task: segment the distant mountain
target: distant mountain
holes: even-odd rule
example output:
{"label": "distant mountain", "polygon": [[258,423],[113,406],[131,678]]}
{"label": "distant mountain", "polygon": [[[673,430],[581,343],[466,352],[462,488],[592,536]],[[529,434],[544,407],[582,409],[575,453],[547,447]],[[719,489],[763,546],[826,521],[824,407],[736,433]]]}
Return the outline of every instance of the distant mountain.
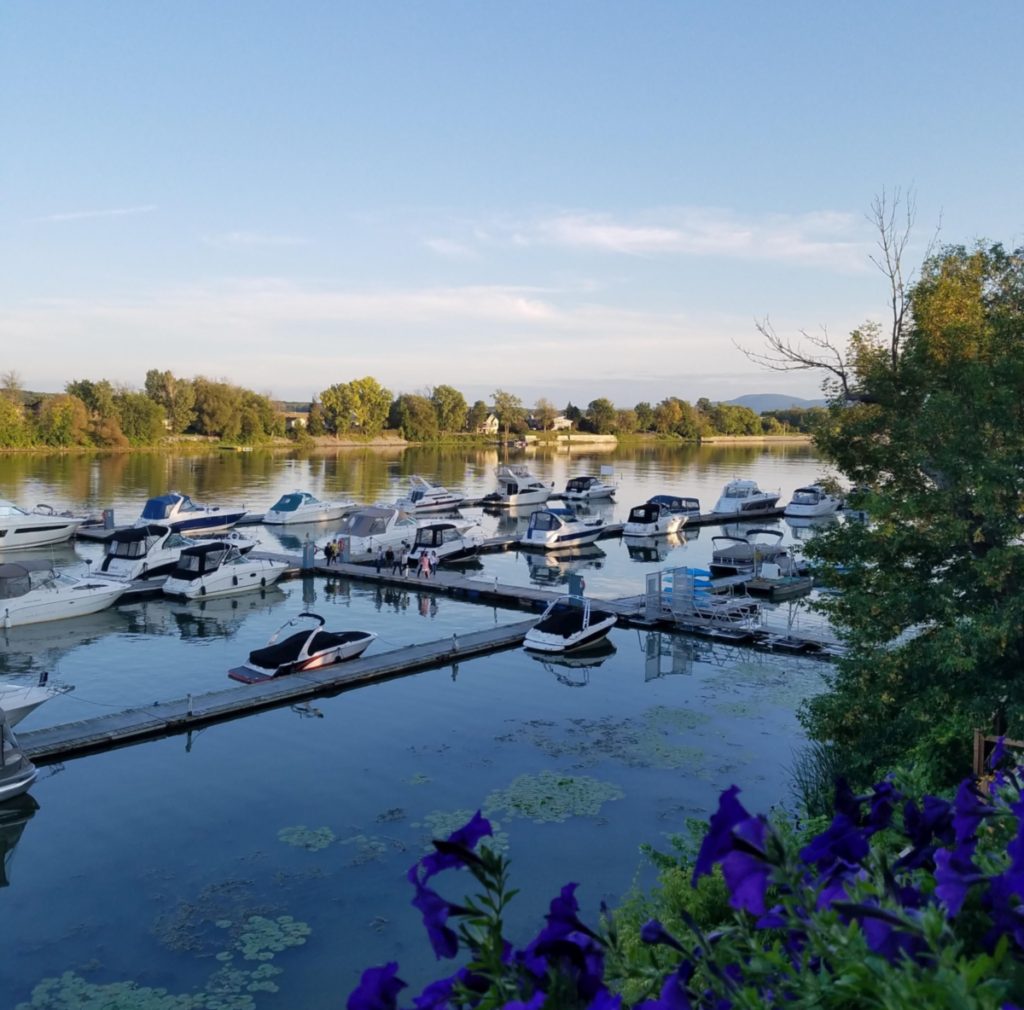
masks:
{"label": "distant mountain", "polygon": [[822,399],[811,400],[782,394],[766,393],[764,394],[747,394],[725,402],[731,405],[746,406],[758,414],[768,411],[781,410],[793,407],[806,408],[826,406],[826,401]]}

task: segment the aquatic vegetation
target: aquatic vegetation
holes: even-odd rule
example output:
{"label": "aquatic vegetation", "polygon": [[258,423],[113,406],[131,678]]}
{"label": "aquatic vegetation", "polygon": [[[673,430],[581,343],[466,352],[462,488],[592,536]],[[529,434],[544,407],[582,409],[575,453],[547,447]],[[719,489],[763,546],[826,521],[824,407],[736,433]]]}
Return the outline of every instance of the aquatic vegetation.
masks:
{"label": "aquatic vegetation", "polygon": [[381,823],[387,823],[402,820],[406,817],[405,811],[401,808],[395,807],[387,810],[377,815],[376,822]]}
{"label": "aquatic vegetation", "polygon": [[363,865],[372,861],[379,861],[390,851],[405,852],[407,845],[399,839],[387,836],[369,835],[360,833],[340,840],[338,844],[356,846],[356,854],[349,864],[351,866]]}
{"label": "aquatic vegetation", "polygon": [[286,844],[312,851],[316,851],[325,848],[334,842],[336,837],[332,830],[325,826],[314,829],[308,828],[304,825],[282,828],[278,833],[278,839]]}
{"label": "aquatic vegetation", "polygon": [[484,807],[489,816],[492,811],[504,811],[508,816],[526,818],[538,823],[565,821],[571,817],[597,815],[606,802],[623,798],[624,793],[618,786],[589,777],[560,774],[545,770],[538,775],[520,774],[506,789],[493,791],[486,799]]}
{"label": "aquatic vegetation", "polygon": [[409,785],[422,785],[431,783],[433,780],[428,776],[422,773],[417,772],[407,780]]}
{"label": "aquatic vegetation", "polygon": [[271,919],[261,916],[251,916],[246,922],[240,937],[240,952],[245,960],[270,960],[278,953],[288,948],[303,945],[311,931],[307,924],[296,920],[291,916],[286,915]]}
{"label": "aquatic vegetation", "polygon": [[[425,816],[422,822],[413,822],[412,827],[422,830],[425,835],[423,848],[427,851],[433,851],[433,838],[447,837],[468,821],[472,815],[472,811],[460,809],[452,811],[435,810]],[[507,833],[501,830],[500,822],[491,820],[492,832],[486,844],[497,852],[507,852],[509,842]]]}

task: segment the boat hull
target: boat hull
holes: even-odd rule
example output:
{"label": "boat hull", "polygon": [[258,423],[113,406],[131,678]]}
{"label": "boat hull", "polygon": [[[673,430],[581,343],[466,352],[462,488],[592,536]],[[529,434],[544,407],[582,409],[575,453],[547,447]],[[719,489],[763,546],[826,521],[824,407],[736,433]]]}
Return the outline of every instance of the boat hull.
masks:
{"label": "boat hull", "polygon": [[603,642],[616,622],[615,615],[605,615],[596,620],[592,620],[588,627],[567,635],[560,635],[543,632],[534,627],[525,635],[524,644],[526,649],[537,652],[556,653],[579,652]]}
{"label": "boat hull", "polygon": [[292,674],[318,669],[354,659],[359,657],[377,637],[374,633],[365,633],[362,637],[352,640],[292,663],[286,663],[273,669],[246,664],[227,671],[230,678],[243,683],[256,683]]}
{"label": "boat hull", "polygon": [[230,571],[218,570],[188,581],[177,578],[168,578],[163,587],[164,595],[187,599],[203,599],[225,596],[266,589],[280,578],[288,566],[286,562],[260,560],[238,565],[229,565]]}
{"label": "boat hull", "polygon": [[0,527],[0,551],[39,547],[66,542],[77,532],[84,519],[68,519],[38,516],[25,516],[16,521],[5,521]]}
{"label": "boat hull", "polygon": [[269,510],[264,514],[263,523],[269,525],[296,525],[340,520],[351,506],[343,504],[325,505],[319,508],[303,509],[288,512]]}
{"label": "boat hull", "polygon": [[[0,626],[7,628],[36,623],[66,619],[93,614],[113,604],[127,590],[127,585],[112,581],[99,584],[97,580],[89,586],[59,594],[43,590],[36,590],[24,597],[0,601]],[[35,598],[34,593],[42,594]]]}

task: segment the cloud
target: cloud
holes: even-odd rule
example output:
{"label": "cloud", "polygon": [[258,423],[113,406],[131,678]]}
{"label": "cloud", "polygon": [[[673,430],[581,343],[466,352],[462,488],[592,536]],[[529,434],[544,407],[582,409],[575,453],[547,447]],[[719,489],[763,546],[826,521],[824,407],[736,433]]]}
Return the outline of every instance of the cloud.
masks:
{"label": "cloud", "polygon": [[450,258],[471,258],[477,255],[475,250],[467,244],[444,238],[432,238],[423,241],[426,247],[439,255]]}
{"label": "cloud", "polygon": [[220,248],[235,247],[295,247],[309,244],[309,240],[298,236],[278,235],[255,231],[248,231],[240,230],[214,235],[204,236],[203,242],[208,245]]}
{"label": "cloud", "polygon": [[35,223],[60,223],[79,220],[131,216],[151,213],[157,209],[157,205],[153,204],[115,208],[75,211],[55,213],[32,219]]}

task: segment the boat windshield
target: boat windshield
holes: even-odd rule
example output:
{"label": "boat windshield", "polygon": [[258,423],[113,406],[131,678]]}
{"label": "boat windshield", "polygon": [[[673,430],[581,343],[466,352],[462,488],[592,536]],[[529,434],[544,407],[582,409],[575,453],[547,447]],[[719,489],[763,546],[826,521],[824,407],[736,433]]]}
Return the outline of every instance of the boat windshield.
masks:
{"label": "boat windshield", "polygon": [[530,524],[533,529],[541,531],[550,531],[559,529],[563,524],[563,518],[550,511],[540,511],[532,514]]}
{"label": "boat windshield", "polygon": [[367,514],[351,516],[348,525],[348,535],[356,537],[366,537],[383,534],[387,526],[386,518],[382,516],[366,515]]}
{"label": "boat windshield", "polygon": [[30,573],[20,565],[4,564],[0,567],[0,599],[13,599],[27,594],[32,588]]}
{"label": "boat windshield", "polygon": [[296,493],[293,494],[287,494],[281,497],[272,507],[271,511],[284,512],[296,511],[303,502],[303,495]]}
{"label": "boat windshield", "polygon": [[596,482],[595,478],[587,476],[588,477],[577,477],[569,480],[566,486],[566,492],[577,492],[587,490],[593,486]]}
{"label": "boat windshield", "polygon": [[753,488],[748,485],[731,485],[726,489],[724,497],[735,499],[741,499],[749,497],[753,492]]}
{"label": "boat windshield", "polygon": [[29,515],[29,513],[10,502],[4,501],[0,501],[0,518],[9,518]]}
{"label": "boat windshield", "polygon": [[144,507],[141,518],[151,520],[163,520],[169,518],[178,500],[177,496],[170,495],[166,495],[149,499]]}
{"label": "boat windshield", "polygon": [[821,497],[820,493],[815,489],[808,489],[798,489],[794,493],[792,500],[793,504],[800,504],[809,505],[816,504],[820,501]]}
{"label": "boat windshield", "polygon": [[646,523],[654,521],[658,516],[661,507],[658,504],[651,503],[638,506],[632,508],[629,514],[628,521],[638,523]]}

